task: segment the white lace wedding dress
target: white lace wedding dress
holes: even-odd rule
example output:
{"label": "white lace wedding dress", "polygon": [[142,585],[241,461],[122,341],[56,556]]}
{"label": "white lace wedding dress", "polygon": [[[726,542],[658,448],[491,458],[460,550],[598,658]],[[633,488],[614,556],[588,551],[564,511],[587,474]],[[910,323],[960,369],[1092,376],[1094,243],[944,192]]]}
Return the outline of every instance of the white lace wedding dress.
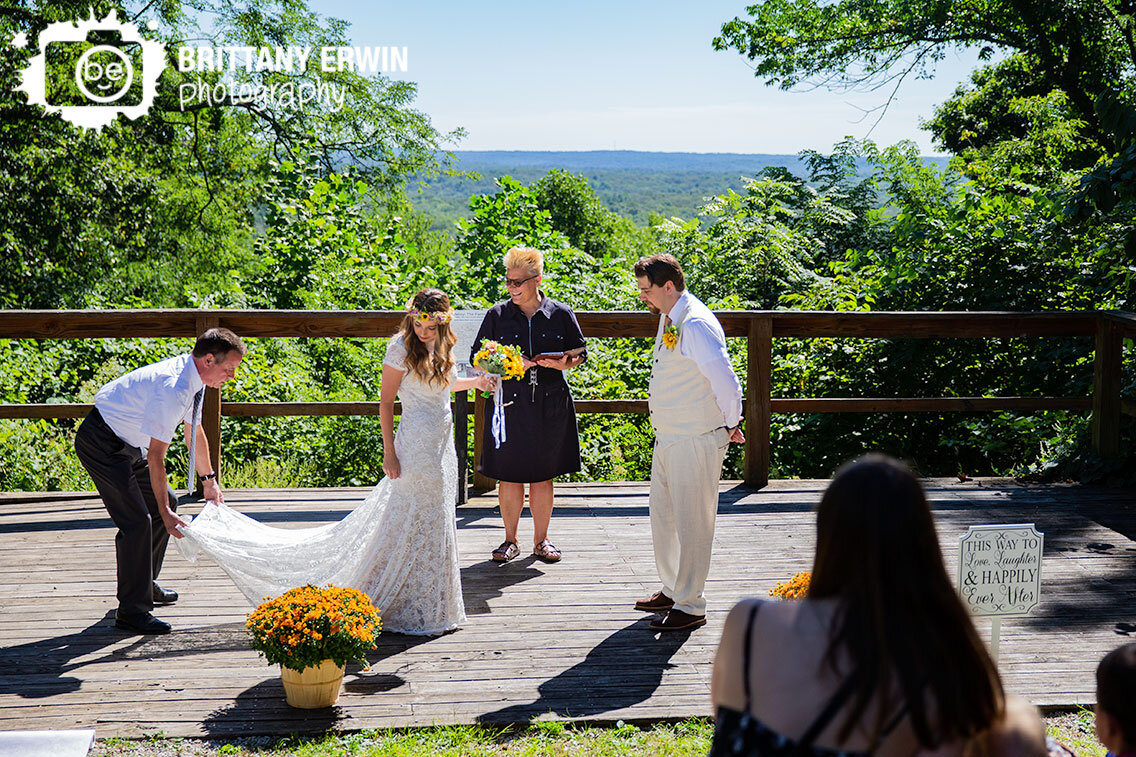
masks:
{"label": "white lace wedding dress", "polygon": [[[339,522],[313,528],[287,529],[267,526],[224,505],[208,503],[184,531],[186,538],[174,540],[180,552],[193,563],[201,551],[216,560],[253,605],[304,584],[347,586],[365,591],[381,614],[383,631],[433,636],[457,628],[466,620],[460,582],[455,521],[457,463],[453,440],[449,386],[431,385],[406,370],[398,392],[403,409],[394,442],[401,469],[399,479],[383,478],[359,506]],[[403,370],[406,351],[399,336],[390,341],[384,363]]]}

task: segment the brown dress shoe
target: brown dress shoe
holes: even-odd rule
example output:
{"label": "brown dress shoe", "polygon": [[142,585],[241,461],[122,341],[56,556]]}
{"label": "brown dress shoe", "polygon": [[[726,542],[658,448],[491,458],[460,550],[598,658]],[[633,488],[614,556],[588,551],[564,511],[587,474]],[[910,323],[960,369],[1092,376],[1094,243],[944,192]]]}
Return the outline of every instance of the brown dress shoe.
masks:
{"label": "brown dress shoe", "polygon": [[706,621],[705,615],[697,616],[673,608],[661,619],[653,621],[649,624],[649,629],[663,631],[673,631],[690,630],[705,625]]}
{"label": "brown dress shoe", "polygon": [[665,612],[671,609],[675,601],[659,591],[650,597],[645,599],[638,600],[635,604],[635,609],[647,612]]}

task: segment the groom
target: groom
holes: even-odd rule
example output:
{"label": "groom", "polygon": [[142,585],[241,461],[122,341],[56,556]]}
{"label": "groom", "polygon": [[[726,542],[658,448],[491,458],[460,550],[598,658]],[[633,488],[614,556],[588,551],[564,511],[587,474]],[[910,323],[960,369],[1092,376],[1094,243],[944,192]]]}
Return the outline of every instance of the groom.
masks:
{"label": "groom", "polygon": [[238,336],[226,328],[212,328],[199,336],[191,353],[180,355],[137,369],[103,386],[96,395],[93,408],[79,427],[74,444],[79,459],[89,473],[118,532],[115,539],[117,566],[116,628],[143,634],[168,634],[172,627],[151,614],[155,603],[167,604],[178,600],[177,592],[161,588],[154,580],[160,571],[170,534],[181,539],[178,528],[186,524],[176,515],[177,498],[168,482],[164,458],[178,424],[185,420],[184,435],[208,500],[224,501],[215,472],[211,468],[207,439],[200,425],[200,410],[205,387],[218,388],[233,377],[247,349]]}
{"label": "groom", "polygon": [[641,259],[633,266],[642,301],[661,316],[653,352],[649,392],[650,419],[656,436],[652,464],[649,508],[656,565],[663,588],[650,597],[636,602],[635,609],[664,614],[649,624],[651,629],[663,631],[689,630],[706,624],[703,590],[709,569],[718,499],[718,485],[724,454],[730,442],[745,442],[740,428],[742,391],[729,361],[723,329],[711,311],[685,288],[685,276],[675,256],[663,253]]}

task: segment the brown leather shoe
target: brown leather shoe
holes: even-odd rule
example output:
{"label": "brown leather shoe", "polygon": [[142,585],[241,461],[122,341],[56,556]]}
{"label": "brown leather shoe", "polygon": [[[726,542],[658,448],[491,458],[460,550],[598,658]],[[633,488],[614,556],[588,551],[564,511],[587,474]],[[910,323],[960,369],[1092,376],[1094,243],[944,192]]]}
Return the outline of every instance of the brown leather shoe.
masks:
{"label": "brown leather shoe", "polygon": [[634,609],[647,612],[665,612],[671,609],[675,602],[660,591],[650,597],[636,601]]}
{"label": "brown leather shoe", "polygon": [[689,614],[673,608],[660,620],[652,621],[649,625],[649,629],[663,631],[673,631],[690,630],[705,625],[706,621],[705,615],[699,616]]}

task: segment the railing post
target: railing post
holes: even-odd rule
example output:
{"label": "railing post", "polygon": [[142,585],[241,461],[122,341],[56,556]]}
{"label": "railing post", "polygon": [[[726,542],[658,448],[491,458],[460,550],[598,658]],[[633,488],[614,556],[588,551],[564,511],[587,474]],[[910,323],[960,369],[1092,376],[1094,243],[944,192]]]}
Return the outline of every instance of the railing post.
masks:
{"label": "railing post", "polygon": [[482,455],[485,423],[485,411],[488,400],[475,396],[474,405],[474,449],[473,472],[473,489],[485,491],[491,491],[496,487],[497,481],[481,474],[477,469]]}
{"label": "railing post", "polygon": [[1105,458],[1118,456],[1120,449],[1121,371],[1123,338],[1113,321],[1101,313],[1097,319],[1095,346],[1092,424],[1092,442],[1095,453]]}
{"label": "railing post", "polygon": [[770,315],[755,315],[749,320],[747,340],[747,377],[744,413],[746,418],[745,429],[745,462],[744,469],[745,483],[752,488],[762,488],[768,484],[770,459],[770,422],[772,319]]}
{"label": "railing post", "polygon": [[[468,456],[467,440],[468,416],[468,391],[459,391],[455,393],[454,412],[454,438],[458,467],[457,496],[457,504],[461,505],[467,503],[467,478]],[[474,402],[478,394],[474,391]]]}
{"label": "railing post", "polygon": [[[208,442],[212,469],[218,473],[219,480],[221,480],[220,451],[220,435],[221,413],[220,390],[215,388],[206,388],[202,410],[202,427]],[[219,317],[202,315],[196,318],[196,334],[199,336],[209,329],[219,326]],[[194,480],[198,482],[194,496],[200,497],[203,495],[203,487],[193,471]]]}

